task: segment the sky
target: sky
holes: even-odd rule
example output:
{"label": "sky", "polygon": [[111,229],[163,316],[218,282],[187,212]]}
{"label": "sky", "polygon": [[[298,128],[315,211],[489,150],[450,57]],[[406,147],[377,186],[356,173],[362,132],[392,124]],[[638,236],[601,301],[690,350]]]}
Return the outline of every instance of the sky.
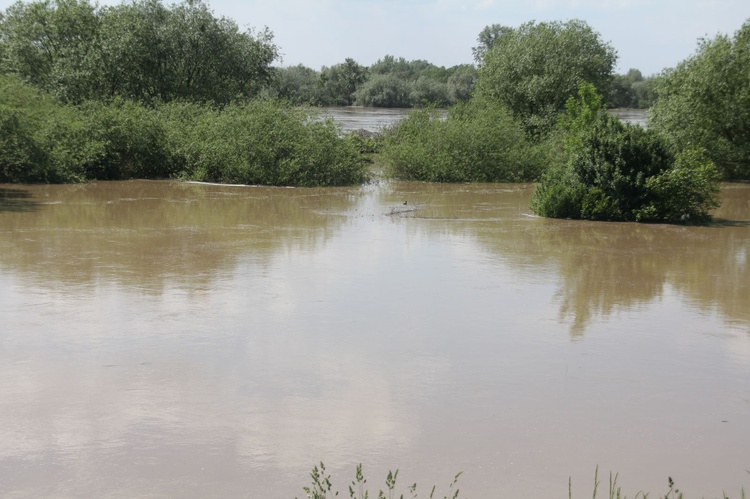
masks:
{"label": "sky", "polygon": [[[624,73],[631,68],[640,69],[644,75],[651,75],[674,66],[695,52],[699,37],[715,37],[719,33],[733,35],[750,16],[750,3],[746,0],[376,0],[206,0],[216,15],[232,19],[242,28],[270,28],[284,58],[275,65],[291,66],[301,64],[315,69],[340,63],[348,57],[367,67],[388,54],[409,60],[420,59],[445,67],[473,62],[471,48],[476,45],[477,34],[487,25],[496,24],[515,27],[530,21],[583,19],[600,35],[603,41],[611,43],[618,53],[617,73]],[[0,0],[0,9],[5,10],[14,0]],[[100,0],[100,4],[116,4],[120,0]]]}

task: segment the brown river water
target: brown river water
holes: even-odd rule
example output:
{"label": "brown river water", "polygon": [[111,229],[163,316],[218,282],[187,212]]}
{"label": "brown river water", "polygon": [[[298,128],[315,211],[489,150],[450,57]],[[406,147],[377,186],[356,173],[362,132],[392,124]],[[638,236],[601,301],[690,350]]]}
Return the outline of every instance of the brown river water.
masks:
{"label": "brown river water", "polygon": [[458,470],[461,498],[566,498],[571,477],[574,497],[590,497],[597,465],[604,492],[612,469],[629,497],[642,490],[664,495],[669,475],[688,498],[720,496],[723,489],[734,499],[750,481],[750,184],[724,184],[716,223],[706,228],[538,219],[528,209],[533,185],[442,185],[385,181],[352,188],[298,189],[206,185],[165,181],[135,181],[78,185],[0,186],[0,497],[60,498],[208,497],[301,498],[312,466],[322,460],[343,497],[360,461],[372,492],[383,487],[387,469],[400,468],[398,493],[415,481],[425,498],[434,483],[441,498]]}

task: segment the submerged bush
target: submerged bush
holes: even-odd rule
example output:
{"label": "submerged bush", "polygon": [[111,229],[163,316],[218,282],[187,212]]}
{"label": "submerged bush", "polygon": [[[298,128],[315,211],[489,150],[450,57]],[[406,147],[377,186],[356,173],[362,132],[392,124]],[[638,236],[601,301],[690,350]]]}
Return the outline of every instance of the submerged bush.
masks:
{"label": "submerged bush", "polygon": [[176,166],[171,162],[167,144],[165,125],[154,110],[135,102],[117,99],[109,105],[91,101],[80,108],[85,120],[91,137],[102,145],[96,160],[86,165],[86,175],[88,179],[116,180],[136,178],[167,178],[176,173]]}
{"label": "submerged bush", "polygon": [[62,105],[50,96],[12,76],[1,76],[0,81],[0,182],[24,183],[41,182],[72,182],[84,180],[83,165],[95,159],[99,145],[86,133],[85,125],[76,111]]}
{"label": "submerged bush", "polygon": [[174,103],[151,107],[132,101],[116,99],[109,103],[88,102],[78,107],[64,105],[49,95],[13,77],[0,75],[0,182],[71,182],[100,179],[160,178],[179,177],[205,181],[271,185],[312,186],[338,185],[359,183],[365,179],[365,170],[355,143],[341,136],[339,128],[330,120],[322,120],[316,113],[273,100],[261,100],[227,106],[221,109],[202,104]]}
{"label": "submerged bush", "polygon": [[568,153],[568,164],[550,169],[542,178],[532,197],[532,208],[537,214],[548,217],[599,220],[673,222],[703,222],[710,218],[709,211],[718,206],[719,174],[716,168],[701,150],[688,150],[675,154],[665,139],[655,131],[624,123],[601,109],[601,99],[590,85],[583,85],[579,93],[580,101],[569,100],[568,108],[566,149]]}
{"label": "submerged bush", "polygon": [[530,141],[516,120],[499,103],[475,99],[469,103],[455,105],[444,120],[436,110],[418,110],[411,113],[390,132],[385,143],[384,154],[392,176],[404,179],[443,182],[510,182],[536,180],[551,159],[551,148],[549,143],[536,144]]}
{"label": "submerged bush", "polygon": [[340,129],[329,119],[322,119],[311,110],[296,108],[282,102],[270,100],[260,100],[248,103],[228,106],[220,111],[186,105],[175,105],[165,111],[170,122],[169,140],[175,156],[183,165],[183,177],[194,180],[214,182],[268,185],[317,186],[354,184],[365,180],[364,166],[353,143],[340,136]]}

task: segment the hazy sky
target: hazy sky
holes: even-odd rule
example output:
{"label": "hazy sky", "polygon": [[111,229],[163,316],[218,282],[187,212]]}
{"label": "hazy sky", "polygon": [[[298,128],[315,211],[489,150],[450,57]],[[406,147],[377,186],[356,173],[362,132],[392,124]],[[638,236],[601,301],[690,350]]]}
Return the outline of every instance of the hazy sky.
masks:
{"label": "hazy sky", "polygon": [[[472,62],[471,48],[476,44],[476,37],[484,26],[496,23],[514,27],[528,21],[583,19],[619,52],[618,73],[634,67],[649,75],[676,64],[695,52],[698,38],[722,33],[732,35],[750,16],[750,2],[746,0],[395,0],[214,0],[208,2],[216,14],[234,19],[241,27],[270,28],[283,54],[283,66],[302,64],[316,69],[342,62],[349,56],[364,65],[370,65],[387,54],[408,59],[423,59],[438,65],[449,66]],[[0,6],[4,11],[12,0],[0,0]],[[118,0],[102,0],[107,4],[119,3]]]}

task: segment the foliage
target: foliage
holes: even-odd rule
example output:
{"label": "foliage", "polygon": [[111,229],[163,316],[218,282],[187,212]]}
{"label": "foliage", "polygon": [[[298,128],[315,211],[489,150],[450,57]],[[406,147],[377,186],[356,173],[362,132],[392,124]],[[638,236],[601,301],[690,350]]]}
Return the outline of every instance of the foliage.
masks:
{"label": "foliage", "polygon": [[367,68],[363,67],[350,58],[347,58],[344,63],[335,65],[329,68],[324,67],[321,72],[319,78],[319,83],[321,88],[319,100],[323,105],[335,105],[348,106],[354,104],[355,93],[361,84],[366,81],[368,74]]}
{"label": "foliage", "polygon": [[478,71],[471,65],[461,65],[448,68],[436,66],[425,61],[409,61],[391,56],[386,56],[369,68],[361,66],[351,59],[346,59],[345,63],[323,68],[319,72],[301,65],[276,69],[272,86],[265,90],[266,95],[286,99],[297,105],[347,106],[352,105],[375,107],[402,107],[445,106],[471,98]]}
{"label": "foliage", "polygon": [[258,100],[219,109],[195,103],[171,103],[152,108],[132,101],[116,100],[109,103],[89,102],[78,107],[61,105],[57,100],[12,76],[0,76],[0,182],[69,182],[96,179],[160,178],[179,176],[199,180],[252,184],[309,186],[355,184],[365,180],[364,167],[354,143],[341,136],[339,127],[310,111],[273,100]]}
{"label": "foliage", "polygon": [[16,3],[8,9],[0,25],[0,45],[4,54],[3,69],[56,94],[65,101],[79,103],[88,99],[108,99],[116,96],[143,101],[182,99],[200,102],[226,103],[239,96],[255,96],[272,78],[271,62],[279,56],[270,31],[240,32],[235,23],[225,18],[216,18],[207,6],[199,0],[187,0],[166,7],[160,0],[142,0],[101,8],[87,0],[38,0],[30,3]]}
{"label": "foliage", "polygon": [[468,101],[471,97],[473,93],[475,84],[478,77],[478,72],[474,66],[470,65],[462,65],[452,68],[452,73],[448,78],[446,83],[448,92],[448,98],[451,103],[464,102]]}
{"label": "foliage", "polygon": [[459,104],[450,109],[445,120],[440,113],[430,109],[413,111],[387,135],[383,154],[390,167],[390,174],[398,178],[442,182],[463,182],[524,181],[538,178],[546,164],[551,160],[551,149],[549,143],[535,144],[529,141],[516,120],[497,102],[477,99],[465,104]]}
{"label": "foliage", "polygon": [[[326,473],[325,465],[322,461],[319,465],[314,466],[310,474],[311,485],[302,487],[308,499],[329,499],[338,496],[338,491],[334,491],[330,474]],[[348,487],[350,499],[366,499],[370,497],[370,493],[365,487],[367,481],[364,477],[362,465],[358,463],[355,473],[355,478]],[[394,471],[388,471],[385,481],[385,490],[379,489],[377,499],[394,499],[399,470]],[[461,490],[457,488],[458,479],[463,473],[459,472],[450,484],[447,493],[442,499],[458,499]],[[412,499],[416,499],[418,495],[416,482],[407,488]],[[436,486],[433,486],[428,497],[431,499],[435,498]],[[404,495],[398,496],[403,499]]]}
{"label": "foliage", "polygon": [[532,210],[538,214],[547,217],[601,220],[671,222],[702,222],[710,218],[709,211],[718,206],[719,179],[714,165],[699,151],[688,151],[675,155],[669,145],[657,132],[634,125],[626,124],[602,110],[601,99],[591,85],[582,85],[579,91],[579,101],[569,100],[568,113],[563,125],[568,133],[565,143],[568,160],[567,164],[552,168],[544,174],[532,198]]}
{"label": "foliage", "polygon": [[86,92],[94,77],[93,56],[97,46],[100,20],[96,7],[85,0],[43,0],[30,3],[17,2],[9,7],[4,16],[0,17],[0,42],[3,58],[0,64],[3,71],[17,74],[24,80],[55,93],[62,98],[75,97]]}
{"label": "foliage", "polygon": [[89,102],[79,108],[80,113],[86,125],[90,139],[101,146],[95,162],[88,164],[85,173],[87,179],[116,180],[139,178],[168,178],[177,174],[176,167],[172,162],[167,144],[165,126],[156,111],[135,102],[118,99],[107,105],[95,101]]}
{"label": "foliage", "polygon": [[375,74],[364,84],[359,88],[355,94],[357,105],[375,107],[411,107],[412,84],[394,74]]}
{"label": "foliage", "polygon": [[274,83],[275,91],[274,95],[280,98],[285,99],[296,105],[313,105],[320,102],[318,89],[319,81],[319,73],[312,69],[304,66],[300,65],[276,69],[275,81]]}
{"label": "foliage", "polygon": [[53,98],[12,76],[2,76],[0,80],[0,182],[73,182],[83,180],[85,176],[81,166],[95,160],[99,147],[90,138],[83,122],[74,110],[63,107]]}
{"label": "foliage", "polygon": [[606,92],[617,54],[610,44],[602,42],[599,34],[593,31],[584,21],[573,20],[564,23],[558,22],[526,23],[515,29],[507,28],[501,29],[484,57],[477,86],[480,95],[503,103],[523,124],[527,132],[533,136],[540,136],[550,131],[556,121],[558,113],[564,109],[567,99],[575,95],[579,84],[584,81],[593,84],[601,94]]}
{"label": "foliage", "polygon": [[381,133],[368,131],[363,129],[359,129],[346,134],[345,136],[354,146],[358,150],[360,154],[373,154],[381,152],[384,144],[384,135]]}
{"label": "foliage", "polygon": [[709,158],[719,167],[725,179],[750,179],[750,77],[750,18],[732,38],[724,35],[700,41],[697,52],[674,69],[664,73],[657,79],[656,88],[658,99],[651,112],[650,126],[667,134],[679,149],[695,147],[704,148]]}
{"label": "foliage", "polygon": [[168,124],[168,142],[177,162],[182,164],[182,175],[187,178],[201,181],[266,185],[323,186],[328,185],[346,185],[362,182],[365,177],[363,165],[353,144],[341,136],[339,128],[329,119],[324,120],[311,110],[299,108],[274,100],[258,100],[247,103],[227,106],[220,111],[182,104],[167,105],[162,111]]}
{"label": "foliage", "polygon": [[656,98],[654,89],[655,77],[644,78],[641,72],[636,69],[631,69],[624,75],[614,75],[611,86],[607,95],[607,107],[612,108],[628,108],[645,109],[652,106]]}
{"label": "foliage", "polygon": [[413,83],[409,98],[410,102],[414,104],[423,106],[432,105],[441,107],[447,105],[449,101],[447,84],[439,82],[426,76],[421,76]]}
{"label": "foliage", "polygon": [[424,60],[418,60],[408,61],[402,57],[397,58],[391,55],[386,55],[380,59],[370,67],[370,72],[374,75],[394,75],[404,80],[413,80],[417,78],[424,72],[436,69],[436,66]]}
{"label": "foliage", "polygon": [[682,152],[677,155],[673,167],[656,176],[647,179],[646,188],[653,193],[653,200],[636,213],[637,219],[645,221],[682,221],[701,222],[707,220],[709,211],[719,206],[719,185],[720,175],[716,167],[707,157],[703,150],[691,149]]}
{"label": "foliage", "polygon": [[[334,490],[330,474],[326,473],[326,466],[322,463],[313,467],[310,474],[311,484],[302,488],[308,499],[331,499],[338,496],[339,492]],[[370,497],[369,491],[366,487],[367,480],[364,476],[362,464],[357,464],[354,478],[348,488],[350,499],[366,499]],[[377,499],[394,499],[399,470],[394,471],[389,471],[385,480],[385,490],[379,489]],[[618,483],[619,474],[610,472],[608,486],[604,491],[605,495],[610,499],[627,499]],[[667,477],[667,493],[657,496],[665,499],[681,499],[685,496],[671,477]],[[459,477],[464,473],[459,471],[448,486],[447,493],[443,495],[443,499],[459,499],[460,491],[457,486]],[[592,498],[597,499],[600,490],[599,467],[595,468]],[[414,499],[418,498],[417,484],[415,483],[408,487],[410,497]],[[572,478],[568,479],[568,499],[573,499],[573,489]],[[647,499],[649,494],[639,490],[632,499]],[[433,486],[429,495],[429,499],[435,499],[436,486]],[[744,488],[740,492],[740,498],[745,499],[746,495]],[[728,495],[722,491],[722,499],[729,499]],[[403,499],[405,495],[401,494],[398,498]]]}
{"label": "foliage", "polygon": [[500,25],[501,24],[493,24],[484,27],[477,37],[478,46],[472,47],[472,52],[475,62],[479,65],[481,65],[486,54],[493,46],[496,40],[505,34],[512,32],[513,28]]}

